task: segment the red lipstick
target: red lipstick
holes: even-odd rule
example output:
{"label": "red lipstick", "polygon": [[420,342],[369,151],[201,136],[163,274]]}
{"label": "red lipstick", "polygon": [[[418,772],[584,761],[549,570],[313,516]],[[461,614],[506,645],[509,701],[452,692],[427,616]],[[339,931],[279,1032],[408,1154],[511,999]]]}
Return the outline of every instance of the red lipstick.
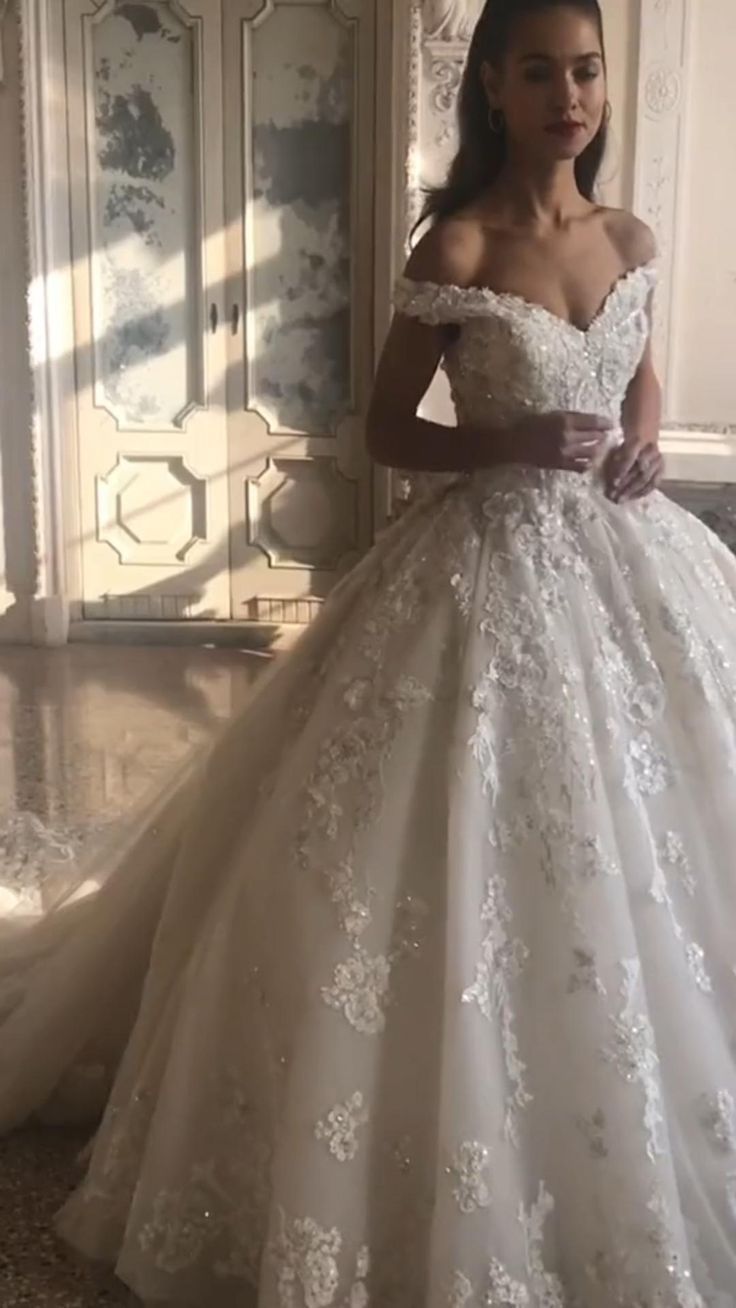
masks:
{"label": "red lipstick", "polygon": [[565,139],[572,139],[580,132],[584,129],[584,124],[575,121],[561,120],[547,126],[546,130],[548,133],[557,135]]}

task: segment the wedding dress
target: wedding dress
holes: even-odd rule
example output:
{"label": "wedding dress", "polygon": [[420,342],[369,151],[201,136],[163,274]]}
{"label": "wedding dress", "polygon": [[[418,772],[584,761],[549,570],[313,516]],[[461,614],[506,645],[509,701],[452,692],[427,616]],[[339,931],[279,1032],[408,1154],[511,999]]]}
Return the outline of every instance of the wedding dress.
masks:
{"label": "wedding dress", "polygon": [[[333,592],[322,613],[195,770],[173,784],[103,866],[80,872],[37,923],[9,912],[0,936],[0,1123],[7,1129],[31,1117],[105,1107],[78,1187],[58,1219],[62,1234],[88,1256],[108,1261],[144,1301],[233,1308],[733,1308],[736,1304],[736,561],[710,529],[660,493],[619,505],[608,500],[596,475],[513,466],[425,479],[415,500]],[[645,348],[652,265],[621,278],[585,332],[517,296],[399,280],[396,307],[427,322],[460,325],[444,361],[461,421],[498,423],[552,409],[595,411],[619,422],[623,398]]]}

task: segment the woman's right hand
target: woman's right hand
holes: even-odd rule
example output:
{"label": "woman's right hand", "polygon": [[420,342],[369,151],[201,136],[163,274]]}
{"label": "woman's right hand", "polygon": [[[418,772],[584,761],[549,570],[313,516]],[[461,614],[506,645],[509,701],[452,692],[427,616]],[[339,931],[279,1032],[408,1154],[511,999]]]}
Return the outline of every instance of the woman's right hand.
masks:
{"label": "woman's right hand", "polygon": [[584,472],[595,466],[605,453],[613,423],[608,419],[597,415],[573,412],[555,412],[547,414],[532,415],[521,420],[510,432],[510,457],[515,461],[539,467]]}

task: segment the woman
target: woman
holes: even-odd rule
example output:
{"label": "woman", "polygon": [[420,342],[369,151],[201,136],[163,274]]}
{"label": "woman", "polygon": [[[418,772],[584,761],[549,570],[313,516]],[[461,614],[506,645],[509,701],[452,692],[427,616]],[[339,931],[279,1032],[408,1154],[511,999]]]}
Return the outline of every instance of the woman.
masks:
{"label": "woman", "polygon": [[[5,1021],[0,1028],[0,1120],[9,1128],[35,1112],[59,1114],[101,1094],[105,1106],[82,1183],[60,1216],[60,1230],[80,1251],[107,1261],[144,1300],[182,1304],[382,1308],[696,1308],[736,1305],[736,877],[736,560],[707,528],[656,491],[659,399],[647,340],[654,275],[651,234],[630,216],[602,209],[591,199],[608,120],[601,16],[596,0],[489,0],[474,36],[460,101],[461,146],[447,185],[429,198],[433,227],[415,249],[403,279],[371,409],[370,448],[382,463],[438,474],[331,597],[324,612],[216,746],[204,769],[140,825],[98,894],[60,904],[38,927],[6,935]],[[457,430],[418,419],[415,408],[442,358],[459,413]]]}

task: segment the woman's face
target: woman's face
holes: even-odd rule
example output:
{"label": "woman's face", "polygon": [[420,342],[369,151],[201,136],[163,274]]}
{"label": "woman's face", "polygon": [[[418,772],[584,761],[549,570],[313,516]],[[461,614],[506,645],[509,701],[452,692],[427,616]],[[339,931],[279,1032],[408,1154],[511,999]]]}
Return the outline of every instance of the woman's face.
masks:
{"label": "woman's face", "polygon": [[600,36],[595,21],[573,6],[558,6],[521,18],[512,27],[509,45],[501,69],[496,69],[487,62],[482,65],[483,82],[490,107],[503,112],[508,140],[528,157],[552,163],[577,158],[594,138],[600,128],[606,105],[606,80]]}

